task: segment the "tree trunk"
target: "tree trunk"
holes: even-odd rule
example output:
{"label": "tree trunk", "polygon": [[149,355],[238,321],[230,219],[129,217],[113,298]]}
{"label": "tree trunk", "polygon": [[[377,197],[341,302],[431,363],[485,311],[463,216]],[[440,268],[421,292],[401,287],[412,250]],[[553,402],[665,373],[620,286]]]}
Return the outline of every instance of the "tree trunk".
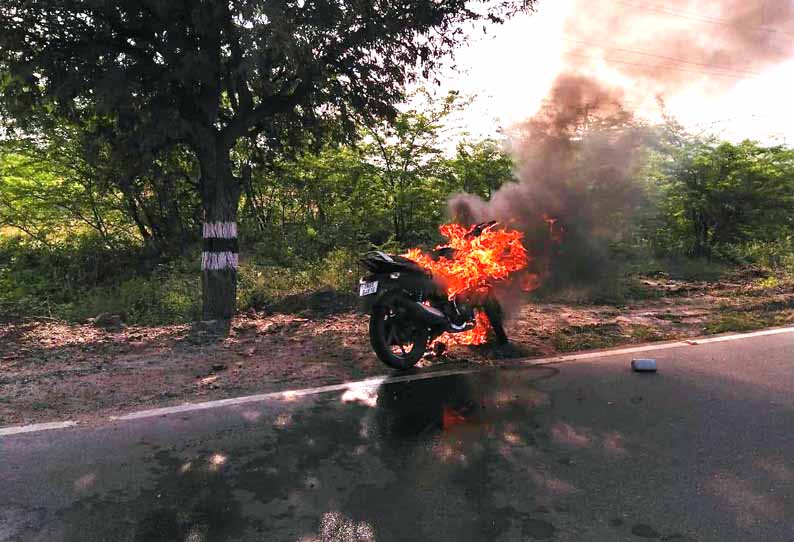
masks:
{"label": "tree trunk", "polygon": [[201,167],[202,202],[204,213],[203,233],[202,272],[202,314],[204,320],[230,320],[234,314],[236,307],[236,289],[238,262],[237,218],[241,189],[240,183],[232,174],[228,148],[205,149],[199,159]]}
{"label": "tree trunk", "polygon": [[695,239],[694,254],[695,256],[709,258],[711,257],[711,249],[709,235],[709,225],[702,212],[692,210],[692,219]]}

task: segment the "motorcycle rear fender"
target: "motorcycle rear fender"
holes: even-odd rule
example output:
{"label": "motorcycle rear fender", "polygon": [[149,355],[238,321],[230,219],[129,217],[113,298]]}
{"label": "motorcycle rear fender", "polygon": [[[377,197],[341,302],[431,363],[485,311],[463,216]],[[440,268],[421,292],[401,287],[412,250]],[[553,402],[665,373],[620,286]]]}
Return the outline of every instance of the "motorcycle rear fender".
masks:
{"label": "motorcycle rear fender", "polygon": [[432,281],[425,277],[417,275],[401,275],[395,278],[390,274],[374,274],[363,277],[361,281],[378,281],[378,291],[374,294],[360,298],[363,308],[366,312],[371,313],[373,308],[381,304],[384,297],[392,292],[396,290],[403,290],[407,292],[405,297],[409,299],[414,296],[426,298],[434,292],[436,288]]}
{"label": "motorcycle rear fender", "polygon": [[397,281],[393,279],[387,274],[380,274],[376,275],[369,275],[362,278],[361,280],[366,282],[377,281],[378,283],[378,291],[374,294],[359,298],[364,312],[371,313],[374,308],[375,307],[381,304],[382,299],[397,287]]}

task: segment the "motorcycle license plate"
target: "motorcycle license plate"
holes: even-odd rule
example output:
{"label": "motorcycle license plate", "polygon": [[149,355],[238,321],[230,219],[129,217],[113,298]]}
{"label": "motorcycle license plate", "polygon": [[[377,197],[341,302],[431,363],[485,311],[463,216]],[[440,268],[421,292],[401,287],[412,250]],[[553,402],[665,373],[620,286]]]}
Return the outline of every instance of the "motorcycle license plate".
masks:
{"label": "motorcycle license plate", "polygon": [[369,295],[377,292],[378,285],[378,281],[373,281],[371,282],[364,282],[360,283],[359,294],[361,297]]}

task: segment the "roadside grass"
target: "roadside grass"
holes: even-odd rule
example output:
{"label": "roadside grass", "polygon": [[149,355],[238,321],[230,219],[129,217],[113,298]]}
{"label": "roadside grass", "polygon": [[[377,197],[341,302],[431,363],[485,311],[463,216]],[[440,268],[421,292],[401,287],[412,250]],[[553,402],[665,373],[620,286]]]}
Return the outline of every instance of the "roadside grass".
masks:
{"label": "roadside grass", "polygon": [[708,334],[717,334],[729,332],[737,332],[750,331],[762,328],[768,325],[767,321],[752,313],[745,313],[730,311],[718,315],[716,319],[710,322],[706,326],[706,330]]}
{"label": "roadside grass", "polygon": [[749,296],[760,297],[766,296],[788,291],[794,290],[794,273],[790,273],[785,270],[780,271],[767,277],[760,278],[747,284],[742,293]]}
{"label": "roadside grass", "polygon": [[677,314],[670,312],[665,313],[658,313],[654,316],[658,319],[668,321],[672,323],[681,323],[683,320],[683,315]]}
{"label": "roadside grass", "polygon": [[722,309],[716,314],[714,319],[706,325],[706,332],[710,334],[750,331],[771,327],[784,326],[794,324],[794,298],[783,301],[770,301],[766,303],[747,304],[743,306],[734,306]]}
{"label": "roadside grass", "polygon": [[559,352],[570,352],[582,350],[608,348],[614,346],[620,342],[621,336],[619,324],[598,324],[578,326],[569,326],[561,329],[551,334],[549,338],[554,348]]}
{"label": "roadside grass", "polygon": [[[132,245],[111,250],[92,238],[66,240],[54,247],[33,246],[17,235],[0,240],[0,318],[14,319],[46,317],[81,323],[102,313],[120,314],[128,324],[153,326],[191,322],[201,318],[200,247],[187,248],[183,256],[164,263],[146,262],[140,247]],[[647,257],[633,257],[615,266],[615,271],[593,283],[538,291],[530,299],[535,302],[556,303],[578,306],[599,306],[602,313],[611,307],[615,317],[633,304],[711,292],[725,301],[706,328],[707,332],[739,331],[788,322],[780,313],[792,308],[784,297],[794,291],[794,269],[770,269],[758,265],[739,267],[700,259]],[[354,249],[336,249],[312,260],[260,243],[243,247],[238,278],[237,307],[239,311],[298,312],[327,303],[329,310],[344,310],[352,306],[354,286],[360,273],[356,262],[360,254]],[[560,351],[607,347],[626,341],[658,340],[658,330],[624,326],[619,329],[563,329],[550,339]],[[659,313],[656,318],[681,325],[681,315]]]}
{"label": "roadside grass", "polygon": [[630,300],[636,301],[660,299],[668,295],[665,291],[647,284],[640,280],[640,277],[636,276],[628,276],[624,281],[625,297]]}
{"label": "roadside grass", "polygon": [[[32,246],[17,236],[0,240],[0,318],[11,320],[30,318],[53,318],[70,322],[83,322],[102,313],[119,314],[126,323],[150,326],[184,323],[199,320],[201,315],[200,247],[186,249],[184,256],[162,263],[146,262],[140,247],[132,246],[111,250],[100,246],[95,239],[81,239],[51,247]],[[244,247],[238,274],[237,306],[240,311],[272,308],[287,297],[319,291],[351,292],[358,275],[357,254],[348,250],[334,250],[317,260],[307,260],[296,257],[278,260],[269,254]]]}
{"label": "roadside grass", "polygon": [[287,298],[293,296],[305,295],[319,291],[331,291],[343,294],[351,293],[359,276],[356,253],[346,250],[334,250],[320,260],[295,262],[292,266],[274,265],[254,255],[244,260],[241,264],[238,280],[238,310],[252,309],[265,310],[275,307]]}
{"label": "roadside grass", "polygon": [[634,324],[630,328],[630,336],[633,342],[652,342],[664,340],[668,338],[664,333],[650,326]]}
{"label": "roadside grass", "polygon": [[610,348],[626,344],[653,342],[665,340],[669,338],[665,333],[650,326],[635,324],[631,324],[625,327],[615,323],[605,323],[580,326],[569,326],[552,333],[548,338],[556,351],[565,353],[586,350]]}

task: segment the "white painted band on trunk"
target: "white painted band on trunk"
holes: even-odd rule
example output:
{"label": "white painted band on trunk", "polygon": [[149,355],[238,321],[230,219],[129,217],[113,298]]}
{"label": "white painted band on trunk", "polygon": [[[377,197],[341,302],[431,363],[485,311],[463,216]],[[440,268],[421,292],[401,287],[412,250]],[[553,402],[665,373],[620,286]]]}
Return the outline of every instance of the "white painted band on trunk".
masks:
{"label": "white painted band on trunk", "polygon": [[237,237],[237,226],[236,222],[209,222],[203,224],[203,238],[211,238],[232,239]]}
{"label": "white painted band on trunk", "polygon": [[202,257],[201,266],[202,270],[213,270],[236,269],[238,268],[238,254],[230,251],[226,251],[222,252],[202,252]]}

